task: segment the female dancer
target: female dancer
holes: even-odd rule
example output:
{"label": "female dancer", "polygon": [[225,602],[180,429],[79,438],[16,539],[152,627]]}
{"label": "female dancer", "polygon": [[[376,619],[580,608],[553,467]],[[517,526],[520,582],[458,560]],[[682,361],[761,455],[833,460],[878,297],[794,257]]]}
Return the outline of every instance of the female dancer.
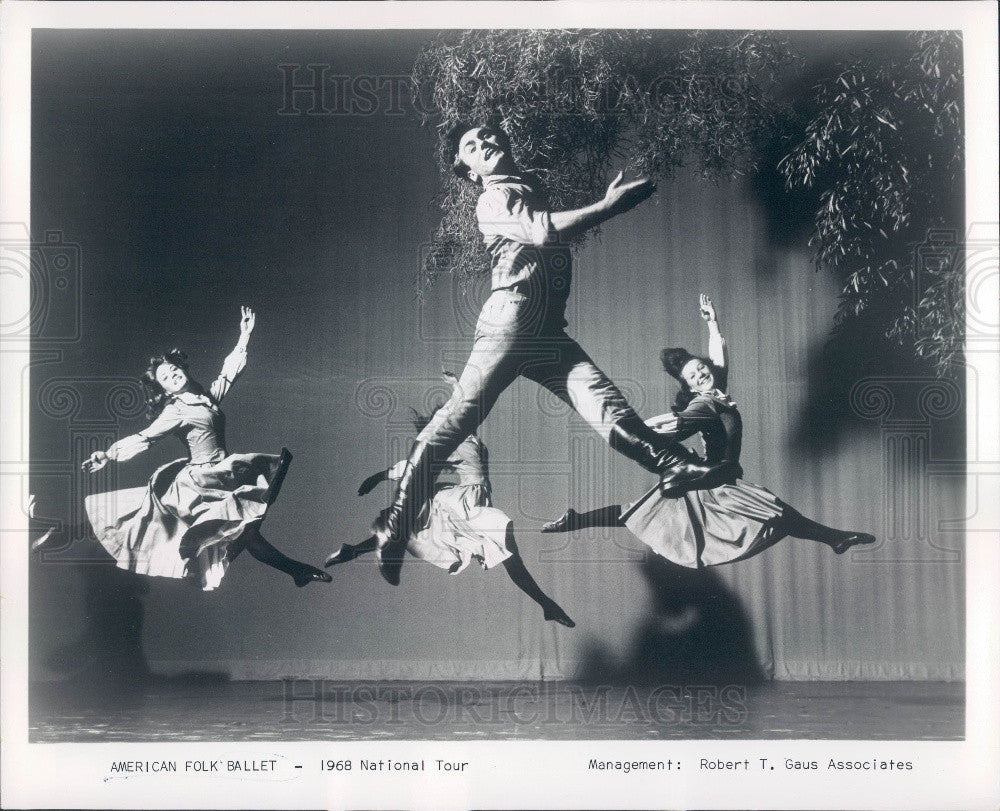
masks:
{"label": "female dancer", "polygon": [[[207,391],[188,374],[186,355],[176,349],[151,359],[142,381],[147,397],[147,416],[152,422],[147,428],[110,446],[106,451],[95,451],[83,464],[84,471],[98,471],[110,461],[123,462],[143,452],[170,434],[186,442],[190,457],[176,460],[157,469],[145,487],[91,495],[85,499],[85,508],[95,536],[121,567],[144,575],[194,579],[205,591],[217,588],[230,562],[245,548],[256,559],[290,575],[298,587],[314,581],[330,582],[331,577],[322,570],[288,558],[264,539],[259,530],[268,507],[275,500],[292,457],[286,448],[278,456],[266,454],[227,454],[224,443],[224,415],[218,406],[246,364],[247,345],[256,320],[252,310],[242,307],[239,342],[224,363],[221,373]],[[43,548],[43,539],[32,548]]]}
{"label": "female dancer", "polygon": [[[458,476],[459,484],[439,484],[434,497],[425,503],[417,521],[417,529],[409,538],[405,549],[411,554],[453,574],[461,572],[474,558],[486,571],[501,563],[516,586],[542,607],[544,619],[572,628],[575,624],[556,602],[544,593],[526,568],[515,544],[512,519],[492,505],[491,488],[488,472],[488,450],[477,435],[473,434],[464,440],[446,462],[446,467]],[[326,567],[350,561],[377,548],[377,540],[374,535],[357,544],[343,544],[327,558]],[[391,468],[368,477],[360,486],[358,495],[366,495],[382,481],[400,479],[407,461],[402,460]],[[414,413],[414,427],[418,433],[427,425],[430,418]],[[445,379],[453,385],[453,401],[458,393],[458,378],[450,372],[444,372]]]}
{"label": "female dancer", "polygon": [[581,514],[570,508],[561,518],[543,525],[542,532],[563,532],[591,526],[626,526],[651,549],[675,563],[695,569],[749,558],[788,535],[827,544],[839,555],[854,545],[875,543],[873,535],[830,528],[805,517],[764,488],[743,480],[739,460],[743,426],[736,404],[727,393],[728,364],[727,351],[710,298],[700,294],[700,312],[709,329],[709,359],[697,358],[682,348],[665,348],[661,354],[662,367],[681,384],[673,412],[650,419],[647,424],[680,440],[701,433],[708,463],[727,461],[736,467],[732,481],[711,489],[690,491],[678,497],[664,498],[655,487],[625,510],[616,504]]}

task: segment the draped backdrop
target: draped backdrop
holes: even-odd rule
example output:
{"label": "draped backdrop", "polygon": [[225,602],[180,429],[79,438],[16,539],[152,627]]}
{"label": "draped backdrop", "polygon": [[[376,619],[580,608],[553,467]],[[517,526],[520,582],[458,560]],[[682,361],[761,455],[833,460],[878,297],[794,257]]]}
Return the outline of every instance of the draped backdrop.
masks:
{"label": "draped backdrop", "polygon": [[[103,566],[74,564],[71,550],[31,563],[32,673],[44,679],[52,652],[72,642],[99,616],[109,632],[129,635],[156,672],[224,672],[237,679],[307,676],[368,679],[709,678],[735,666],[746,676],[788,679],[956,679],[964,677],[962,391],[903,367],[871,341],[843,336],[826,352],[836,301],[836,281],[813,267],[801,212],[790,208],[772,178],[713,183],[682,171],[639,209],[606,225],[576,256],[569,329],[645,417],[668,410],[675,386],[659,368],[658,351],[667,344],[703,350],[706,336],[696,303],[700,291],[714,298],[732,357],[731,392],[743,413],[745,478],[767,487],[808,516],[832,525],[874,532],[880,543],[839,557],[815,542],[788,539],[750,561],[700,572],[681,570],[653,557],[624,529],[542,536],[537,528],[571,504],[579,509],[634,499],[653,483],[649,475],[611,452],[576,415],[534,384],[522,380],[504,395],[480,432],[489,448],[496,505],[513,517],[519,549],[535,578],[579,624],[573,631],[549,623],[503,572],[472,568],[454,577],[410,558],[398,589],[384,584],[370,560],[335,568],[332,584],[296,589],[287,577],[241,556],[217,592],[203,593],[180,582],[153,580],[117,601]],[[420,303],[413,287],[423,247],[436,222],[433,135],[411,110],[381,109],[308,115],[310,89],[287,101],[287,65],[326,64],[329,77],[403,77],[428,33],[52,31],[35,34],[32,115],[32,231],[36,240],[52,230],[79,247],[77,339],[37,339],[31,378],[31,445],[38,518],[71,524],[81,519],[84,494],[144,483],[156,466],[183,453],[171,439],[141,457],[87,478],[75,472],[88,450],[144,427],[134,383],[150,353],[177,345],[188,351],[196,378],[210,382],[237,337],[240,304],[258,311],[247,370],[226,400],[230,452],[291,450],[296,456],[264,533],[288,554],[319,564],[335,544],[362,539],[387,495],[356,496],[359,481],[399,457],[407,448],[409,405],[425,409],[442,395],[439,368],[461,369],[487,282],[463,292],[445,278]],[[801,35],[816,60],[837,52],[821,35]]]}

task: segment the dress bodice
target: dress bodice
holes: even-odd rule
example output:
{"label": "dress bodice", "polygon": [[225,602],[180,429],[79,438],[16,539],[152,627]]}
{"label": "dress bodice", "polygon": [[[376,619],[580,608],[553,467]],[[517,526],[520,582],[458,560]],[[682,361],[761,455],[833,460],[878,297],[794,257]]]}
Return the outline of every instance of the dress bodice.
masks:
{"label": "dress bodice", "polygon": [[113,444],[107,451],[109,458],[119,461],[125,461],[148,449],[152,444],[169,435],[174,435],[187,445],[192,464],[210,464],[220,462],[228,455],[225,446],[225,418],[219,404],[246,364],[246,346],[239,345],[226,359],[220,374],[205,393],[183,391],[170,398],[159,415],[144,429]]}
{"label": "dress bodice", "polygon": [[192,464],[207,464],[220,462],[226,457],[225,440],[225,417],[218,404],[206,395],[191,395],[174,398],[166,405],[161,413],[147,428],[112,445],[107,453],[120,461],[136,455],[164,437],[172,435],[186,443]]}
{"label": "dress bodice", "polygon": [[227,455],[225,444],[225,415],[218,406],[209,402],[197,403],[175,402],[179,420],[174,431],[187,444],[192,463],[199,464],[219,462]]}
{"label": "dress bodice", "polygon": [[683,411],[678,414],[677,439],[683,439],[700,432],[704,441],[706,461],[712,465],[723,460],[739,463],[742,441],[742,420],[736,405],[726,397],[713,394],[697,394]]}
{"label": "dress bodice", "polygon": [[464,485],[482,484],[489,485],[488,462],[488,450],[476,434],[472,434],[463,441],[448,459],[445,466],[446,470],[453,472],[459,478],[459,484]]}

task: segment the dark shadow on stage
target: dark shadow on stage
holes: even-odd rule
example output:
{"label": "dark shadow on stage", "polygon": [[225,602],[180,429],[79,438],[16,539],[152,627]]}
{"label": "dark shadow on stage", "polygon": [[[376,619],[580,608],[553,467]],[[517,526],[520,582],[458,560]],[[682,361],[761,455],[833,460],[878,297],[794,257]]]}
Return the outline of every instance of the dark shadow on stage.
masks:
{"label": "dark shadow on stage", "polygon": [[[878,426],[859,415],[850,398],[856,383],[873,377],[887,382],[892,391],[899,381],[924,381],[936,377],[931,364],[917,360],[913,346],[903,346],[885,335],[905,306],[914,304],[914,292],[900,288],[897,299],[887,293],[873,293],[865,311],[837,323],[831,308],[825,340],[811,348],[808,360],[808,397],[789,436],[790,450],[804,461],[814,460],[817,454],[833,454],[845,433],[877,435]],[[806,126],[818,113],[816,86],[831,84],[846,64],[855,60],[905,60],[911,57],[912,45],[903,37],[877,32],[854,32],[843,36],[831,33],[822,45],[799,46],[800,58],[781,75],[776,96],[787,112],[767,140],[757,146],[757,171],[748,178],[748,187],[764,218],[771,258],[790,248],[805,246],[814,234],[816,213],[822,206],[821,192],[838,179],[827,169],[821,169],[812,188],[788,188],[778,165],[783,158],[806,137]],[[965,223],[964,202],[960,194],[929,201],[931,209],[913,214],[914,221],[954,223],[960,239]],[[936,458],[951,460],[965,459],[964,414],[956,414],[947,425],[935,424],[935,443],[942,443]],[[930,235],[903,230],[890,248],[883,249],[886,256],[902,256],[917,250]],[[770,259],[755,266],[757,276],[770,277],[776,265]],[[843,269],[837,283],[846,286],[851,268]],[[832,274],[830,269],[820,267],[804,272]],[[916,291],[933,280],[917,278]],[[954,378],[965,394],[961,371]]]}
{"label": "dark shadow on stage", "polygon": [[197,689],[228,682],[228,674],[219,672],[191,672],[169,677],[153,676],[144,653],[142,640],[146,594],[150,591],[147,578],[119,568],[110,561],[80,563],[73,568],[84,581],[83,599],[79,608],[84,619],[84,629],[76,639],[48,651],[41,659],[50,680],[32,682],[31,710],[42,714],[74,707],[84,707],[91,711],[115,714],[136,709],[144,703],[149,693],[169,687],[189,687]]}
{"label": "dark shadow on stage", "polygon": [[754,653],[751,625],[738,599],[713,569],[690,569],[676,565],[651,553],[641,567],[651,594],[651,611],[634,631],[627,655],[618,661],[601,643],[594,644],[586,651],[579,679],[586,684],[683,685],[737,685],[748,687],[760,685],[767,678]]}
{"label": "dark shadow on stage", "polygon": [[652,596],[650,614],[636,629],[628,655],[617,663],[603,649],[593,649],[584,680],[548,682],[355,681],[299,678],[265,682],[239,682],[211,672],[167,678],[151,675],[140,643],[146,587],[143,579],[109,566],[87,566],[86,629],[79,640],[49,655],[50,669],[63,668],[63,679],[30,684],[29,741],[36,742],[463,740],[868,739],[954,740],[963,737],[964,688],[960,683],[767,682],[754,656],[749,626],[740,605],[713,570],[687,570],[654,557],[642,565]]}

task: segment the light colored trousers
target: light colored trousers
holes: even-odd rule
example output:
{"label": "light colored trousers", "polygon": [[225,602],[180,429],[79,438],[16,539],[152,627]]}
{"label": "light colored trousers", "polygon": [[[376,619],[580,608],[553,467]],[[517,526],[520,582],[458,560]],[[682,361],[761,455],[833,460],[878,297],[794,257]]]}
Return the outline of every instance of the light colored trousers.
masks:
{"label": "light colored trousers", "polygon": [[483,306],[477,325],[473,348],[453,397],[437,412],[418,438],[431,446],[433,459],[444,460],[484,421],[501,393],[521,375],[543,386],[572,407],[607,441],[613,424],[624,418],[637,416],[620,391],[596,365],[575,340],[565,334],[563,316],[552,317],[530,298],[518,292],[503,290],[493,293]]}

